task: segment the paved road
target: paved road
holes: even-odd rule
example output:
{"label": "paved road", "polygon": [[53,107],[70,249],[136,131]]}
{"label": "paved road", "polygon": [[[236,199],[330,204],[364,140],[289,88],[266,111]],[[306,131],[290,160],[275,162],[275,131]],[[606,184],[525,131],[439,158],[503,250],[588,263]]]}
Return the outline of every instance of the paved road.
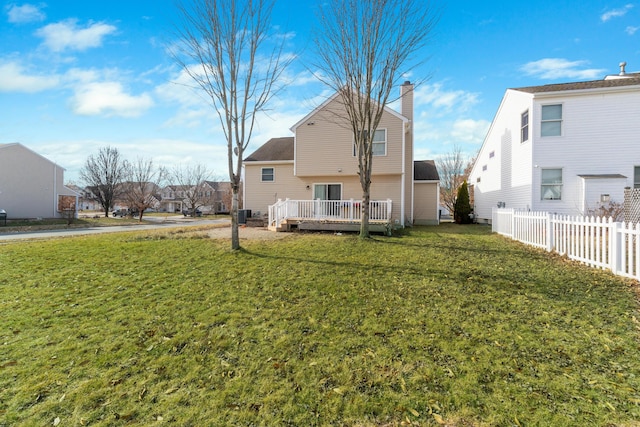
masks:
{"label": "paved road", "polygon": [[70,236],[87,235],[118,232],[145,230],[172,227],[186,227],[207,225],[220,224],[230,224],[230,219],[218,219],[214,220],[204,219],[184,219],[181,217],[171,217],[167,218],[157,217],[148,217],[147,220],[154,223],[149,223],[137,225],[109,226],[71,229],[41,230],[37,231],[19,232],[3,233],[0,226],[0,241],[35,239],[52,238]]}

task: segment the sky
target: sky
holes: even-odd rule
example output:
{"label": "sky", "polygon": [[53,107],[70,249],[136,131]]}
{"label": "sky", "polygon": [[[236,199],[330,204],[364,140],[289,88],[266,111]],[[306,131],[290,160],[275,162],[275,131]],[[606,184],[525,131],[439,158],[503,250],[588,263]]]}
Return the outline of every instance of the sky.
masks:
{"label": "sky", "polygon": [[[145,158],[169,169],[203,163],[217,179],[228,179],[226,144],[216,113],[167,52],[176,41],[177,9],[173,0],[47,0],[39,2],[0,2],[0,144],[18,142],[65,168],[65,181],[82,185],[79,173],[88,156],[107,146],[116,147],[126,159]],[[627,61],[627,72],[640,71],[640,3],[613,0],[545,1],[431,1],[431,6],[440,16],[429,41],[413,60],[421,63],[400,79],[421,82],[415,91],[415,160],[437,159],[459,147],[467,157],[476,155],[507,88],[597,79],[619,72],[619,62]],[[271,102],[267,113],[260,116],[247,155],[273,137],[294,136],[289,129],[332,93],[314,77],[312,36],[316,23],[316,9],[320,2],[308,0],[277,0],[272,23],[273,32],[285,37],[285,53],[295,58],[283,76],[283,88]]]}

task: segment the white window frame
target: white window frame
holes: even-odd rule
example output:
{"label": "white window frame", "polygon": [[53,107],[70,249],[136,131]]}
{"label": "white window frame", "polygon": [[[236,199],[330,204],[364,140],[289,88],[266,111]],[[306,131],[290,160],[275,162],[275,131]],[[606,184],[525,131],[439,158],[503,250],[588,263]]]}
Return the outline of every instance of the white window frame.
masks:
{"label": "white window frame", "polygon": [[[275,168],[273,167],[262,167],[261,170],[261,182],[275,182]],[[271,170],[271,178],[270,180],[266,180],[265,177],[265,170],[266,170],[269,169]]]}
{"label": "white window frame", "polygon": [[[523,143],[529,140],[529,135],[530,125],[529,127],[530,117],[529,111],[527,108],[527,110],[522,113],[521,114],[520,131],[521,141],[519,142]],[[524,119],[526,115],[526,123],[524,123]],[[525,137],[525,133],[526,131],[526,135]]]}
{"label": "white window frame", "polygon": [[[556,103],[554,104],[547,104],[541,106],[541,120],[540,133],[541,137],[558,137],[563,135],[563,123],[564,109],[562,103]],[[543,119],[545,107],[560,107],[560,117],[551,119]],[[557,134],[545,135],[543,128],[545,124],[551,124],[554,123],[558,123],[559,127],[559,133]]]}
{"label": "white window frame", "polygon": [[343,191],[343,187],[342,183],[330,182],[322,182],[318,183],[313,183],[313,193],[314,201],[316,198],[316,187],[322,186],[326,188],[326,193],[328,198],[329,196],[329,186],[338,186],[340,190],[340,197],[337,199],[320,199],[323,200],[340,200],[342,199]]}
{"label": "white window frame", "polygon": [[[387,129],[385,128],[379,128],[374,131],[374,136],[380,132],[384,132],[384,140],[382,141],[372,141],[373,146],[372,144],[373,156],[381,157],[386,156],[387,156]],[[383,144],[384,148],[384,153],[382,154],[376,154],[375,147],[376,145],[380,145]],[[356,157],[357,155],[357,150],[355,142],[355,138],[354,136],[353,151],[353,156]]]}
{"label": "white window frame", "polygon": [[640,188],[640,166],[634,166],[634,179],[633,188]]}
{"label": "white window frame", "polygon": [[[563,168],[542,168],[540,176],[540,199],[543,201],[558,201],[562,200],[563,175]],[[560,182],[547,183],[543,182],[544,171],[560,171]],[[549,198],[545,197],[545,189],[550,187],[559,187],[558,192],[560,197],[556,198]]]}

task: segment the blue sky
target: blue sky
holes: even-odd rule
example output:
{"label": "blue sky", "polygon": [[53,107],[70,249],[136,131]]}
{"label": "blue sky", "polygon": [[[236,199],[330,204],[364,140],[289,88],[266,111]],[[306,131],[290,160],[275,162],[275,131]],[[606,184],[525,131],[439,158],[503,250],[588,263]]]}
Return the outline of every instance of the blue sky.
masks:
{"label": "blue sky", "polygon": [[[191,83],[167,54],[166,47],[174,41],[175,8],[173,0],[128,0],[92,1],[52,0],[39,2],[4,2],[0,14],[0,143],[19,142],[66,168],[66,181],[79,181],[79,171],[87,157],[107,145],[117,147],[126,158],[144,157],[169,168],[192,163],[203,163],[224,180],[227,176],[225,143],[215,114],[200,96],[181,83]],[[618,63],[627,61],[627,72],[640,71],[640,3],[617,1],[567,1],[487,2],[465,0],[433,2],[442,14],[431,41],[421,53],[428,60],[405,77],[409,80],[426,80],[415,92],[415,137],[416,159],[434,159],[458,145],[470,156],[477,152],[506,88],[562,82],[600,79],[619,72]],[[315,0],[278,0],[273,19],[274,29],[287,35],[286,51],[298,55],[286,74],[286,87],[272,103],[270,113],[261,117],[249,149],[249,153],[272,137],[292,135],[288,129],[330,94],[313,76],[310,28],[314,27]]]}

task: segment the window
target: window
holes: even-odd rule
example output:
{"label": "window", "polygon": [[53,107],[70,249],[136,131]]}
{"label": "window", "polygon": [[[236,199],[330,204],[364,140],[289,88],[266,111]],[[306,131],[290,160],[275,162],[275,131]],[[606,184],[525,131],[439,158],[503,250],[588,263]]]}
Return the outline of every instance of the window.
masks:
{"label": "window", "polygon": [[521,143],[527,141],[529,137],[529,112],[528,110],[521,114]]}
{"label": "window", "polygon": [[262,182],[273,182],[274,180],[274,168],[262,168],[261,179]]}
{"label": "window", "polygon": [[635,166],[634,169],[634,188],[640,188],[640,166]]}
{"label": "window", "polygon": [[561,200],[562,180],[562,169],[541,169],[541,200]]}
{"label": "window", "polygon": [[486,171],[487,169],[487,165],[483,165],[482,170],[482,171]]}
{"label": "window", "polygon": [[495,151],[492,151],[491,153],[490,151],[489,158],[493,158],[495,155]]}
{"label": "window", "polygon": [[542,106],[541,123],[541,137],[552,136],[561,136],[562,124],[562,104],[557,104],[555,105],[546,105]]}
{"label": "window", "polygon": [[[386,156],[386,129],[377,129],[374,133],[372,144],[372,152],[373,156]],[[357,152],[356,147],[354,142],[353,155],[357,157]]]}
{"label": "window", "polygon": [[314,184],[314,199],[327,200],[341,200],[341,184]]}

